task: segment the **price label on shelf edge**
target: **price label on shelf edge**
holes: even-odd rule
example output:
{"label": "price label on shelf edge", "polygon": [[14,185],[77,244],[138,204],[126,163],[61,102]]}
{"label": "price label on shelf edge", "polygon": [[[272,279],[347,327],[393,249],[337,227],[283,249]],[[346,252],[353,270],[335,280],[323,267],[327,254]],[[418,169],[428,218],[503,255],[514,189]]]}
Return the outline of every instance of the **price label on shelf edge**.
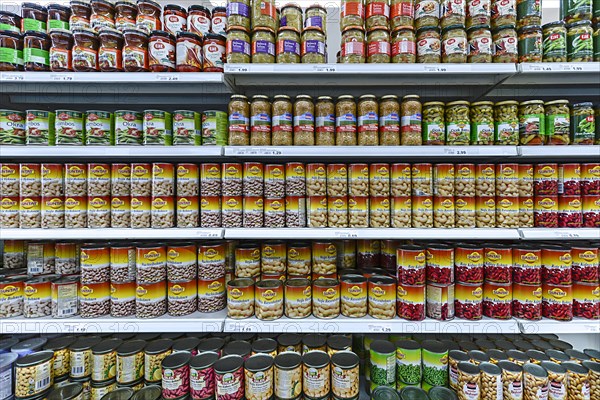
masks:
{"label": "price label on shelf edge", "polygon": [[367,326],[367,331],[371,333],[391,333],[392,329],[391,325],[387,324],[379,324],[375,325],[369,324]]}
{"label": "price label on shelf edge", "polygon": [[11,81],[22,81],[24,80],[24,76],[21,74],[9,74],[5,73],[1,75],[2,79],[2,80]]}
{"label": "price label on shelf edge", "polygon": [[332,65],[318,65],[313,67],[315,72],[328,72],[332,73],[337,72],[337,70],[336,66]]}
{"label": "price label on shelf edge", "polygon": [[156,76],[156,80],[159,81],[179,81],[179,75],[177,74],[157,74]]}
{"label": "price label on shelf edge", "polygon": [[52,73],[51,78],[53,81],[72,81],[74,80],[74,76],[71,74],[53,74]]}
{"label": "price label on shelf edge", "polygon": [[227,72],[236,73],[250,72],[249,71],[249,67],[241,66],[227,66]]}
{"label": "price label on shelf edge", "polygon": [[333,235],[339,238],[358,238],[358,232],[356,231],[335,231]]}

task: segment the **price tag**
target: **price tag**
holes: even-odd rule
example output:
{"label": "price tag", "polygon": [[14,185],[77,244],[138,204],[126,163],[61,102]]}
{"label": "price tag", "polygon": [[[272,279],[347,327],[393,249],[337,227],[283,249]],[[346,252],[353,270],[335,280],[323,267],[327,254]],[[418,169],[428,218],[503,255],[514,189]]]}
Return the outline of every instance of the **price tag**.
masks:
{"label": "price tag", "polygon": [[70,332],[79,333],[85,333],[86,331],[86,329],[84,325],[74,324],[65,324],[64,326],[66,331]]}
{"label": "price tag", "polygon": [[23,75],[19,74],[2,74],[2,80],[11,81],[23,81],[24,79]]}
{"label": "price tag", "polygon": [[243,66],[227,66],[227,72],[238,73],[245,73],[250,71],[249,67]]}
{"label": "price tag", "polygon": [[585,325],[585,326],[587,329],[587,331],[596,333],[600,332],[600,323],[599,323],[595,325]]}
{"label": "price tag", "polygon": [[334,234],[336,237],[343,238],[358,238],[358,232],[356,231],[335,231]]}
{"label": "price tag", "polygon": [[375,333],[391,333],[392,329],[391,325],[387,324],[380,324],[374,325],[368,324],[367,328],[368,332]]}
{"label": "price tag", "polygon": [[156,76],[156,80],[159,81],[177,81],[181,80],[178,78],[180,78],[178,74],[157,74]]}
{"label": "price tag", "polygon": [[322,66],[316,65],[318,66],[314,66],[313,68],[315,72],[328,72],[333,73],[337,72],[337,70],[336,66],[330,65]]}
{"label": "price tag", "polygon": [[281,151],[277,150],[272,150],[265,148],[264,149],[260,149],[259,152],[262,155],[281,155],[282,153]]}
{"label": "price tag", "polygon": [[439,66],[424,66],[425,73],[426,72],[448,72],[448,68],[447,67]]}
{"label": "price tag", "polygon": [[557,237],[566,238],[578,238],[581,236],[577,233],[569,232],[555,232],[555,234]]}
{"label": "price tag", "polygon": [[199,237],[214,238],[218,238],[220,237],[220,233],[216,231],[199,231],[198,234]]}
{"label": "price tag", "polygon": [[574,64],[561,64],[560,68],[565,71],[583,71],[584,69],[584,67],[580,65]]}
{"label": "price tag", "polygon": [[53,74],[52,73],[51,78],[53,81],[72,81],[74,80],[74,76],[69,74]]}
{"label": "price tag", "polygon": [[552,66],[544,65],[539,65],[531,64],[533,65],[528,65],[529,70],[532,71],[551,71],[553,70]]}

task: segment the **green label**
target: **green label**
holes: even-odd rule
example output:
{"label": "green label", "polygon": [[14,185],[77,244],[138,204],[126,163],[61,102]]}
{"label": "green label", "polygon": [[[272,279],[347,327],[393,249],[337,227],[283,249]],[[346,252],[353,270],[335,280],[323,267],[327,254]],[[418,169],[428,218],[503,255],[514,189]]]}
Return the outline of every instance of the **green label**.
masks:
{"label": "green label", "polygon": [[477,142],[480,144],[493,143],[494,139],[494,127],[491,123],[481,122],[471,122],[471,142],[473,143]]}
{"label": "green label", "polygon": [[0,63],[7,63],[19,65],[23,65],[23,53],[21,50],[17,50],[10,48],[0,47]]}
{"label": "green label", "polygon": [[26,118],[24,113],[16,111],[6,110],[0,110],[0,144],[4,144],[8,145],[13,144],[15,145],[20,144],[25,144],[25,122]]}
{"label": "green label", "polygon": [[423,349],[422,355],[423,359],[423,381],[433,386],[448,386],[448,381],[449,377],[448,372],[448,352],[440,353],[434,353]]}
{"label": "green label", "polygon": [[600,61],[600,29],[596,29],[593,36],[594,59],[594,61]]}
{"label": "green label", "polygon": [[200,124],[200,114],[192,111],[175,111],[173,114],[173,145],[201,145]]}
{"label": "green label", "polygon": [[[592,0],[562,0],[560,9],[561,19],[563,19],[568,16],[573,16],[577,14],[591,14],[593,9],[593,4]],[[584,19],[582,16],[580,19]]]}
{"label": "green label", "polygon": [[171,113],[160,111],[147,111],[144,113],[143,128],[143,144],[148,145],[172,145],[172,130]]}
{"label": "green label", "polygon": [[227,145],[228,129],[228,118],[227,113],[220,111],[205,111],[202,115],[202,145]]}
{"label": "green label", "polygon": [[396,352],[389,354],[378,353],[372,349],[370,351],[370,372],[371,390],[374,390],[378,386],[383,386],[396,387]]}
{"label": "green label", "polygon": [[470,124],[465,122],[449,122],[446,126],[446,144],[450,145],[453,144],[469,144],[470,136]]}
{"label": "green label", "polygon": [[545,122],[546,128],[545,134],[548,136],[561,135],[569,135],[570,122],[568,114],[554,114],[552,115],[548,115]]}
{"label": "green label", "polygon": [[543,39],[543,51],[544,57],[566,57],[566,51],[567,53],[566,44],[566,35],[565,31],[560,33],[552,33]]}
{"label": "green label", "polygon": [[585,57],[592,57],[594,52],[593,45],[592,35],[588,32],[575,35],[568,35],[568,55],[570,59]]}
{"label": "green label", "polygon": [[62,29],[69,30],[69,24],[68,22],[64,22],[59,20],[53,19],[48,22],[49,26],[49,30],[54,29]]}
{"label": "green label", "polygon": [[112,113],[99,111],[88,111],[86,115],[85,128],[86,145],[109,145],[114,144],[113,129],[113,122]]}
{"label": "green label", "polygon": [[25,63],[36,63],[45,65],[49,65],[49,51],[33,48],[24,48],[24,59]]}
{"label": "green label", "polygon": [[55,145],[55,114],[50,112],[32,110],[27,112],[26,131],[26,144]]}
{"label": "green label", "polygon": [[536,55],[542,56],[542,39],[539,35],[535,37],[528,37],[523,39],[519,39],[518,44],[518,50],[520,56],[538,56]]}
{"label": "green label", "polygon": [[423,131],[422,133],[424,142],[435,142],[444,143],[445,131],[445,124],[442,122],[423,122]]}
{"label": "green label", "polygon": [[397,348],[396,365],[397,387],[399,382],[401,382],[405,385],[415,385],[420,384],[422,372],[421,367],[421,348],[413,349],[407,349]]}
{"label": "green label", "polygon": [[573,132],[572,137],[573,144],[593,144],[595,133],[595,119],[593,114],[589,114],[587,115],[573,115],[572,128],[571,128]]}
{"label": "green label", "polygon": [[494,123],[495,137],[495,143],[511,143],[515,144],[518,143],[519,128],[519,124],[517,120],[511,121],[497,121]]}
{"label": "green label", "polygon": [[120,111],[115,113],[115,144],[129,145],[142,144],[142,129],[143,131],[142,115],[136,112]]}
{"label": "green label", "polygon": [[539,16],[541,19],[541,0],[519,0],[517,6],[517,12],[518,20],[526,16]]}
{"label": "green label", "polygon": [[538,136],[545,132],[545,116],[542,114],[533,114],[529,115],[524,115],[520,118],[519,131],[521,137],[532,135]]}
{"label": "green label", "polygon": [[40,21],[33,19],[29,18],[25,18],[22,20],[23,32],[30,31],[36,31],[44,33],[46,33],[47,29],[47,25],[45,21]]}
{"label": "green label", "polygon": [[0,23],[0,30],[9,31],[20,33],[20,28],[9,24],[4,23]]}

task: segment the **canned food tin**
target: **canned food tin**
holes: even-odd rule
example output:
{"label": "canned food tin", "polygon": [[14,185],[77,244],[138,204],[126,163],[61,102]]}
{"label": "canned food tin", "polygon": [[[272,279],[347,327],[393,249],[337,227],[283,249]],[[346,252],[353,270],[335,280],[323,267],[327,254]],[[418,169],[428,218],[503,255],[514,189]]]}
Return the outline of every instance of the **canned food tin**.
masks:
{"label": "canned food tin", "polygon": [[219,358],[219,354],[212,352],[204,352],[190,359],[190,395],[193,400],[205,400],[213,397],[215,393],[214,364]]}
{"label": "canned food tin", "polygon": [[539,320],[542,316],[542,287],[540,284],[532,285],[513,283],[513,316],[516,318],[520,318],[530,320]]}
{"label": "canned food tin", "polygon": [[572,265],[572,277],[574,282],[598,282],[600,270],[599,265],[598,249],[594,247],[571,247]]}
{"label": "canned food tin", "polygon": [[404,163],[396,163],[391,165],[390,181],[391,195],[394,196],[411,196],[411,180],[412,170],[410,164]]}
{"label": "canned food tin", "polygon": [[53,351],[42,351],[22,357],[15,362],[15,390],[14,395],[18,397],[25,398],[35,396],[43,393],[52,387],[53,383],[52,366]]}
{"label": "canned food tin", "polygon": [[185,281],[168,281],[167,292],[167,307],[169,315],[176,316],[189,315],[197,310],[197,283],[196,279]]}
{"label": "canned food tin", "polygon": [[512,284],[489,282],[484,282],[483,305],[483,315],[496,319],[509,319],[512,315]]}
{"label": "canned food tin", "polygon": [[546,318],[569,321],[573,319],[573,298],[572,285],[563,285],[551,284],[546,282],[543,284],[542,305],[542,316]]}
{"label": "canned food tin", "polygon": [[287,162],[286,165],[286,169],[285,173],[286,179],[286,196],[304,196],[307,194],[306,185],[306,175],[305,166],[303,163],[295,162]]}
{"label": "canned food tin", "polygon": [[426,313],[429,318],[440,320],[448,320],[454,318],[454,306],[455,308],[454,299],[454,284],[445,285],[428,283],[426,291]]}
{"label": "canned food tin", "polygon": [[275,368],[274,372],[275,388],[275,397],[282,399],[296,399],[302,394],[302,387],[301,383],[302,379],[302,358],[299,354],[292,352],[284,352],[276,356],[274,360]]}
{"label": "canned food tin", "polygon": [[483,312],[483,289],[481,283],[475,284],[457,283],[455,286],[455,299],[454,303],[455,307],[455,317],[470,320],[478,320],[482,318]]}
{"label": "canned food tin", "polygon": [[397,284],[397,315],[401,318],[411,321],[419,321],[425,319],[426,287],[425,285],[417,285]]}
{"label": "canned food tin", "polygon": [[313,315],[319,318],[324,318],[328,319],[337,317],[340,313],[340,286],[338,281],[334,279],[316,279],[312,285],[312,296],[313,300],[312,309]]}
{"label": "canned food tin", "polygon": [[382,319],[392,319],[396,313],[396,283],[394,278],[374,275],[368,279],[368,295],[369,315],[375,318]]}
{"label": "canned food tin", "polygon": [[424,163],[418,163],[412,165],[411,173],[412,185],[412,196],[433,196],[433,168],[432,164]]}
{"label": "canned food tin", "polygon": [[214,368],[216,380],[216,400],[225,400],[229,399],[234,400],[240,400],[244,398],[244,385],[243,358],[236,355],[232,355],[221,358],[214,363]]}
{"label": "canned food tin", "polygon": [[423,380],[422,387],[426,390],[430,389],[433,386],[448,386],[448,348],[444,343],[434,340],[426,340],[421,343],[423,350],[422,349],[423,369]]}
{"label": "canned food tin", "polygon": [[226,305],[226,278],[224,277],[212,280],[198,280],[198,311],[203,312],[215,312],[223,309]]}
{"label": "canned food tin", "polygon": [[311,246],[304,243],[297,242],[288,244],[287,253],[288,264],[287,269],[288,275],[308,275],[312,272],[311,265]]}
{"label": "canned food tin", "polygon": [[542,281],[542,254],[540,249],[524,247],[522,248],[513,248],[513,281],[516,283],[540,285]]}
{"label": "canned food tin", "polygon": [[308,279],[300,278],[295,278],[289,279],[285,282],[285,315],[289,318],[304,318],[310,315],[311,311],[311,301],[312,297],[311,288],[311,284]]}
{"label": "canned food tin", "polygon": [[600,194],[600,164],[596,163],[586,163],[581,165],[581,191],[582,195],[596,195]]}
{"label": "canned food tin", "polygon": [[286,227],[306,227],[306,198],[303,196],[287,195],[285,199],[285,203],[286,217],[285,221]]}
{"label": "canned food tin", "polygon": [[558,208],[558,227],[564,227],[577,228],[582,227],[583,221],[581,196],[577,196],[563,195],[559,197]]}
{"label": "canned food tin", "polygon": [[367,313],[367,300],[368,294],[367,279],[360,275],[343,275],[340,280],[341,314],[347,317],[364,317]]}
{"label": "canned food tin", "polygon": [[576,317],[580,317],[588,319],[600,319],[600,288],[597,282],[592,283],[576,282],[573,285],[573,315]]}
{"label": "canned food tin", "polygon": [[370,345],[369,355],[370,365],[370,390],[373,391],[376,387],[381,385],[385,386],[394,387],[396,379],[396,347],[391,343],[385,340],[375,340]]}
{"label": "canned food tin", "polygon": [[167,312],[166,287],[166,282],[165,280],[153,283],[146,283],[138,282],[136,290],[136,318],[151,318],[163,315]]}
{"label": "canned food tin", "polygon": [[433,221],[434,215],[434,211],[433,196],[415,196],[413,195],[411,203],[412,213],[411,219],[413,228],[431,228],[434,226]]}
{"label": "canned food tin", "polygon": [[[179,245],[171,245],[166,248],[166,259],[167,279],[170,281],[188,281],[196,278],[197,268],[198,270],[196,251],[196,244],[183,244]],[[207,272],[211,270],[210,266],[203,265],[204,268],[200,270]],[[204,278],[202,279],[211,279],[212,275]],[[222,276],[224,273],[224,264],[222,267]],[[197,253],[201,254],[200,248]],[[224,262],[224,253],[223,255],[223,264]]]}
{"label": "canned food tin", "polygon": [[513,268],[513,251],[510,247],[496,246],[486,246],[484,249],[485,256],[484,269],[485,282],[508,283],[512,282],[512,277],[511,268]]}
{"label": "canned food tin", "polygon": [[251,278],[237,278],[227,283],[227,311],[228,317],[236,319],[248,318],[254,314],[255,293],[254,282]]}
{"label": "canned food tin", "polygon": [[226,227],[242,226],[242,198],[225,196],[222,198],[218,196],[203,196],[199,202],[200,210],[200,226],[203,227]]}
{"label": "canned food tin", "polygon": [[113,163],[111,166],[111,194],[114,196],[129,196],[131,193],[131,178],[132,170],[130,164],[118,163]]}
{"label": "canned food tin", "polygon": [[478,366],[467,362],[460,362],[457,369],[458,371],[457,377],[458,395],[459,398],[467,398],[480,395],[482,384],[480,376],[480,371]]}
{"label": "canned food tin", "polygon": [[85,284],[81,284],[79,290],[79,313],[82,318],[94,318],[109,314],[110,310],[110,284],[107,280],[106,282]]}
{"label": "canned food tin", "polygon": [[554,228],[558,227],[558,213],[559,209],[558,196],[549,196],[536,196],[534,199],[534,226],[539,227]]}
{"label": "canned food tin", "polygon": [[542,261],[542,281],[547,284],[568,285],[572,283],[572,261],[571,250],[568,248],[563,248],[556,246],[558,247],[543,247],[541,251]]}
{"label": "canned food tin", "polygon": [[518,187],[519,181],[519,164],[500,164],[496,165],[496,195],[503,197],[515,197],[519,195]]}
{"label": "canned food tin", "polygon": [[149,247],[136,247],[136,279],[138,282],[149,283],[153,283],[163,281],[166,279],[167,273],[166,274],[167,248],[164,246],[153,246]]}
{"label": "canned food tin", "polygon": [[271,198],[283,198],[285,195],[285,169],[283,164],[267,164],[264,168],[264,196]]}
{"label": "canned food tin", "polygon": [[495,166],[492,164],[476,164],[475,183],[475,194],[478,196],[495,196],[495,183],[496,179]]}
{"label": "canned food tin", "polygon": [[52,314],[53,318],[65,318],[77,315],[78,311],[78,297],[79,277],[65,277],[51,282],[52,308]]}
{"label": "canned food tin", "polygon": [[110,288],[111,293],[110,298],[111,305],[110,310],[111,316],[116,317],[135,315],[136,307],[136,291],[137,287],[135,281],[123,282],[112,281]]}
{"label": "canned food tin", "polygon": [[435,246],[431,246],[427,248],[426,253],[427,265],[426,274],[428,282],[440,284],[449,284],[454,282],[454,248],[443,245],[439,245]]}
{"label": "canned food tin", "polygon": [[567,164],[558,164],[558,194],[565,195],[581,195],[581,187],[580,183],[581,179],[581,164],[577,163],[571,163]]}
{"label": "canned food tin", "polygon": [[117,348],[124,342],[120,339],[107,339],[97,344],[92,347],[92,380],[97,381],[113,380],[116,376],[116,362]]}
{"label": "canned food tin", "polygon": [[536,164],[534,167],[534,179],[533,184],[535,196],[556,196],[558,193],[558,165],[546,163],[547,164]]}
{"label": "canned food tin", "polygon": [[283,315],[284,310],[283,291],[283,285],[281,281],[277,279],[270,279],[266,280],[261,280],[255,284],[255,313],[257,318],[263,320],[271,320],[279,318]]}
{"label": "canned food tin", "polygon": [[325,352],[319,351],[312,351],[302,356],[303,369],[302,380],[303,392],[306,399],[317,399],[326,396],[330,393],[330,357]]}
{"label": "canned food tin", "polygon": [[236,277],[245,278],[252,278],[260,275],[260,266],[261,254],[259,245],[251,244],[236,247],[235,252],[235,273]]}
{"label": "canned food tin", "polygon": [[549,382],[548,387],[548,398],[551,400],[567,400],[567,373],[566,369],[559,364],[553,362],[547,361],[543,361],[540,365],[545,369],[548,375]]}
{"label": "canned food tin", "polygon": [[440,196],[445,197],[450,196],[454,196],[455,192],[454,188],[455,182],[455,169],[454,164],[435,164],[433,168],[433,194],[436,196]]}
{"label": "canned food tin", "polygon": [[464,245],[455,247],[455,267],[456,281],[460,283],[483,283],[484,273],[484,251],[483,247]]}
{"label": "canned food tin", "polygon": [[116,350],[117,354],[116,363],[116,368],[117,372],[116,377],[117,383],[122,384],[128,384],[136,382],[144,377],[144,349],[146,345],[146,341],[142,340],[132,340],[122,343]]}
{"label": "canned food tin", "polygon": [[[370,211],[370,197],[349,197],[348,202],[348,219],[349,223],[348,226],[352,228],[359,227],[369,227],[371,222],[369,217]],[[372,212],[381,214],[383,213],[388,214],[387,218],[381,215],[376,218],[385,221],[389,219],[389,210],[385,209],[377,212],[374,208]],[[322,201],[327,205],[327,199],[324,195]],[[323,214],[327,216],[327,209],[326,207]],[[378,222],[374,222],[374,224],[379,224]]]}
{"label": "canned food tin", "polygon": [[172,353],[173,340],[169,339],[158,339],[148,343],[144,349],[144,378],[147,383],[160,382],[162,378],[161,371],[161,364],[162,360]]}
{"label": "canned food tin", "polygon": [[[4,280],[0,280],[0,316],[3,318],[7,318],[23,314],[25,281],[27,277],[16,277],[12,278],[8,278]],[[50,312],[50,304],[48,300],[48,304],[45,306],[48,314],[42,314],[47,316]],[[43,306],[40,310],[44,310]],[[48,289],[49,287],[49,281],[48,283]]]}
{"label": "canned food tin", "polygon": [[333,242],[317,242],[312,242],[312,267],[313,273],[324,274],[332,274],[336,272],[337,254],[337,248]]}
{"label": "canned food tin", "polygon": [[369,196],[369,165],[362,163],[358,163],[354,164],[349,164],[348,169],[349,195],[352,196]]}

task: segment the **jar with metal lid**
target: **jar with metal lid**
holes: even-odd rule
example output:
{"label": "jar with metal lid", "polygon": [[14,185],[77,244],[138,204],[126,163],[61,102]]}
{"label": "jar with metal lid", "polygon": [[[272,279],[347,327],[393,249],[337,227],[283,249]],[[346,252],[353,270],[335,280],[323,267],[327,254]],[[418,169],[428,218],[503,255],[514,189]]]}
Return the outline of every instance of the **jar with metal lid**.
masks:
{"label": "jar with metal lid", "polygon": [[74,71],[83,72],[90,72],[98,70],[98,59],[99,41],[95,31],[88,29],[72,30],[74,43],[72,53],[72,66]]}
{"label": "jar with metal lid", "polygon": [[0,11],[0,31],[9,31],[19,33],[21,32],[22,20],[21,16],[18,15],[11,12],[5,11]]}
{"label": "jar with metal lid", "polygon": [[442,30],[442,63],[466,63],[467,59],[467,35],[464,29],[464,25],[451,25]]}
{"label": "jar with metal lid", "polygon": [[319,146],[331,146],[335,145],[335,106],[332,98],[328,96],[319,96],[315,105],[315,117],[316,145]]}
{"label": "jar with metal lid", "polygon": [[573,105],[571,113],[571,143],[575,145],[591,145],[594,143],[595,131],[596,127],[595,124],[599,122],[595,120],[595,115],[592,103],[590,102],[585,102],[579,103]]}
{"label": "jar with metal lid", "polygon": [[435,102],[427,102],[423,104],[422,119],[423,120],[422,127],[422,137],[424,145],[445,145],[445,104],[442,102],[433,101]]}
{"label": "jar with metal lid", "polygon": [[517,0],[517,28],[519,29],[526,26],[535,25],[541,25],[542,19],[541,0]]}
{"label": "jar with metal lid", "polygon": [[349,95],[343,95],[338,97],[335,107],[336,115],[336,145],[341,146],[352,146],[357,144],[357,110],[356,103],[353,96]]}
{"label": "jar with metal lid", "polygon": [[162,10],[162,6],[157,2],[150,0],[137,0],[137,7],[136,28],[148,34],[154,30],[161,30],[162,28],[161,14]]}
{"label": "jar with metal lid", "polygon": [[300,56],[300,45],[301,39],[299,31],[291,27],[281,27],[278,32],[277,38],[276,55],[276,63],[300,63],[301,59]]}
{"label": "jar with metal lid", "polygon": [[250,18],[251,12],[251,0],[235,0],[233,1],[228,1],[227,6],[227,22],[228,32],[231,27],[236,26],[243,28],[248,31],[251,29],[251,22]]}
{"label": "jar with metal lid", "polygon": [[303,28],[303,13],[302,8],[295,4],[285,4],[281,9],[281,14],[280,27],[290,27],[296,29],[299,33]]}
{"label": "jar with metal lid", "polygon": [[327,62],[326,57],[326,51],[325,34],[320,28],[314,27],[304,28],[301,38],[301,62],[315,64]]}
{"label": "jar with metal lid", "polygon": [[544,103],[545,113],[545,121],[544,144],[553,145],[568,145],[570,142],[570,115],[569,100],[556,100],[548,102]]}
{"label": "jar with metal lid", "polygon": [[516,0],[492,0],[491,11],[491,21],[492,31],[504,26],[510,25],[515,26],[517,22]]}
{"label": "jar with metal lid", "polygon": [[590,20],[578,21],[567,26],[567,57],[569,62],[592,62],[594,53],[593,44],[593,31]]}
{"label": "jar with metal lid", "polygon": [[401,145],[422,145],[422,106],[418,95],[407,95],[403,97],[401,104],[401,112],[400,116],[401,126]]}
{"label": "jar with metal lid", "polygon": [[446,128],[446,145],[468,145],[470,140],[470,126],[469,109],[470,103],[466,101],[454,101],[446,104],[445,116]]}
{"label": "jar with metal lid", "polygon": [[597,20],[600,10],[597,1],[587,0],[579,1],[569,0],[565,0],[560,2],[560,19],[564,21],[568,24],[583,20]]}
{"label": "jar with metal lid", "polygon": [[23,38],[20,33],[4,30],[6,31],[0,31],[0,48],[2,52],[2,57],[0,60],[0,71],[18,71],[23,70]]}
{"label": "jar with metal lid", "polygon": [[451,26],[456,25],[466,25],[466,0],[442,0],[441,3],[442,8],[440,13],[441,19],[441,28],[444,29]]}
{"label": "jar with metal lid", "polygon": [[379,26],[374,28],[367,33],[367,57],[366,59],[367,63],[390,63],[391,59],[390,32],[387,28]]}
{"label": "jar with metal lid", "polygon": [[390,0],[390,29],[394,30],[399,27],[404,26],[408,26],[412,27],[414,25],[415,13],[415,0]]}
{"label": "jar with metal lid", "polygon": [[468,31],[472,26],[482,25],[490,25],[491,21],[491,0],[467,0],[466,11],[466,27]]}
{"label": "jar with metal lid", "polygon": [[514,26],[502,26],[493,32],[494,51],[493,56],[493,63],[518,63],[518,46],[517,33]]}
{"label": "jar with metal lid", "polygon": [[229,25],[227,36],[227,63],[251,63],[251,52],[250,37],[247,29],[243,27]]}
{"label": "jar with metal lid", "polygon": [[171,72],[175,71],[176,63],[176,40],[174,35],[165,31],[156,30],[151,32],[148,43],[149,68],[151,72]]}
{"label": "jar with metal lid", "polygon": [[105,28],[100,30],[98,35],[100,42],[100,47],[98,53],[98,62],[100,71],[105,72],[114,72],[123,70],[122,56],[123,40],[123,36],[120,31],[115,29]]}
{"label": "jar with metal lid", "polygon": [[495,103],[494,108],[494,144],[499,145],[519,145],[519,133],[518,102],[510,100],[511,101],[506,101]]}
{"label": "jar with metal lid", "polygon": [[268,28],[274,32],[278,29],[279,22],[276,5],[274,0],[262,0],[258,1],[252,1],[252,28],[255,29],[261,27]]}
{"label": "jar with metal lid", "polygon": [[115,10],[113,4],[107,0],[92,0],[90,3],[91,7],[90,28],[96,32],[98,32],[102,28],[115,28]]}
{"label": "jar with metal lid", "polygon": [[250,105],[246,96],[240,95],[232,95],[228,106],[229,124],[228,133],[229,131],[229,139],[228,144],[233,146],[238,145],[249,145],[250,139]]}
{"label": "jar with metal lid", "polygon": [[124,41],[124,45],[122,53],[123,63],[123,69],[127,72],[144,72],[149,70],[148,43],[148,35],[143,31],[139,29],[129,29],[124,31],[123,35]]}
{"label": "jar with metal lid", "polygon": [[175,4],[167,4],[163,9],[163,22],[164,30],[172,35],[176,35],[180,32],[188,30],[188,26],[187,22],[188,18],[188,14],[185,8]]}
{"label": "jar with metal lid", "polygon": [[214,7],[213,10],[211,20],[211,31],[212,33],[224,36],[226,35],[227,27],[227,7]]}
{"label": "jar with metal lid", "polygon": [[210,32],[211,24],[211,14],[209,9],[201,5],[192,5],[188,7],[187,24],[187,31],[194,33],[202,37]]}
{"label": "jar with metal lid", "polygon": [[203,63],[202,40],[198,35],[190,32],[180,32],[177,34],[176,45],[176,72],[198,72],[202,71]]}
{"label": "jar with metal lid", "polygon": [[347,27],[352,26],[359,26],[363,27],[365,22],[365,10],[363,0],[341,0],[340,17],[340,31],[344,31]]}
{"label": "jar with metal lid", "polygon": [[524,145],[542,145],[544,141],[543,135],[545,132],[545,117],[544,102],[540,100],[532,100],[519,103],[519,144]]}
{"label": "jar with metal lid", "polygon": [[479,101],[471,104],[470,114],[471,128],[471,138],[470,145],[490,145],[494,144],[494,129],[493,102],[487,101]]}
{"label": "jar with metal lid", "polygon": [[315,141],[315,137],[314,133],[315,129],[314,113],[315,113],[312,97],[305,95],[298,95],[295,100],[293,107],[294,144],[295,145],[314,145]]}
{"label": "jar with metal lid", "polygon": [[468,44],[468,48],[467,63],[491,63],[493,58],[493,44],[492,35],[489,28],[489,25],[480,25],[471,27],[467,32]]}
{"label": "jar with metal lid", "polygon": [[69,21],[71,13],[71,9],[67,6],[63,6],[58,4],[49,4],[47,9],[48,13],[48,20],[47,27],[48,31],[55,29],[69,29]]}
{"label": "jar with metal lid", "polygon": [[400,103],[397,96],[393,95],[386,95],[381,98],[379,104],[379,121],[380,141],[380,145],[387,146],[396,146],[400,145]]}
{"label": "jar with metal lid", "polygon": [[415,7],[415,27],[418,31],[424,27],[438,27],[440,20],[440,4],[439,0],[416,0]]}
{"label": "jar with metal lid", "polygon": [[49,54],[50,69],[54,72],[61,72],[72,71],[72,58],[73,36],[70,31],[62,29],[52,29],[49,34],[51,43]]}
{"label": "jar with metal lid", "polygon": [[542,26],[543,34],[543,62],[567,62],[567,30],[564,21],[554,21],[556,22],[547,23]]}
{"label": "jar with metal lid", "polygon": [[255,146],[267,146],[271,145],[271,117],[272,107],[268,97],[263,95],[254,95],[250,104],[250,128],[251,132],[250,137],[250,145]]}
{"label": "jar with metal lid", "polygon": [[306,9],[305,13],[304,28],[313,27],[317,27],[322,29],[325,34],[327,34],[327,12],[326,8],[321,5],[317,4],[313,4]]}
{"label": "jar with metal lid", "polygon": [[134,1],[130,0],[120,0],[115,3],[115,28],[122,32],[128,29],[135,29],[138,10],[136,5]]}
{"label": "jar with metal lid", "polygon": [[365,26],[366,30],[370,30],[376,27],[389,27],[389,22],[390,12],[389,1],[373,0],[364,0],[366,10],[365,15]]}
{"label": "jar with metal lid", "polygon": [[600,62],[600,23],[596,22],[594,26],[593,40],[593,44],[594,52],[593,61],[598,62]]}
{"label": "jar with metal lid", "polygon": [[271,141],[273,146],[291,146],[293,143],[292,132],[293,134],[293,106],[289,96],[285,95],[276,95],[272,103],[272,137]]}
{"label": "jar with metal lid", "polygon": [[254,29],[252,37],[252,63],[275,63],[275,36],[273,31],[270,28],[260,27],[255,29]]}
{"label": "jar with metal lid", "polygon": [[518,30],[518,44],[519,62],[542,62],[542,31],[541,26],[537,25],[525,26]]}
{"label": "jar with metal lid", "polygon": [[358,26],[349,26],[342,32],[340,62],[343,63],[364,63],[366,59],[365,56],[365,32],[363,28]]}
{"label": "jar with metal lid", "polygon": [[139,340],[133,340],[122,343],[116,350],[117,354],[116,363],[116,371],[117,369],[116,379],[118,384],[128,384],[142,379],[144,375],[144,349],[146,345],[146,341],[137,339]]}
{"label": "jar with metal lid", "polygon": [[378,128],[379,120],[379,105],[376,96],[372,95],[364,95],[359,98],[357,106],[357,115],[358,125],[357,123],[358,137],[357,144],[361,146],[374,146],[379,145],[379,126]]}
{"label": "jar with metal lid", "polygon": [[28,31],[23,34],[23,48],[24,70],[27,71],[49,71],[50,69],[49,61],[50,37],[45,33],[34,31]]}
{"label": "jar with metal lid", "polygon": [[224,69],[225,57],[226,40],[225,36],[210,33],[205,35],[202,45],[202,49],[203,63],[202,68],[204,72],[223,72]]}
{"label": "jar with metal lid", "polygon": [[436,26],[425,26],[417,30],[417,63],[441,63],[441,40],[439,28]]}
{"label": "jar with metal lid", "polygon": [[74,0],[70,0],[71,15],[69,21],[69,27],[71,31],[78,29],[90,29],[91,5],[86,1]]}
{"label": "jar with metal lid", "polygon": [[47,8],[43,6],[33,3],[26,2],[21,4],[21,14],[22,18],[21,23],[21,32],[33,31],[45,33],[47,30],[47,23],[48,15]]}

